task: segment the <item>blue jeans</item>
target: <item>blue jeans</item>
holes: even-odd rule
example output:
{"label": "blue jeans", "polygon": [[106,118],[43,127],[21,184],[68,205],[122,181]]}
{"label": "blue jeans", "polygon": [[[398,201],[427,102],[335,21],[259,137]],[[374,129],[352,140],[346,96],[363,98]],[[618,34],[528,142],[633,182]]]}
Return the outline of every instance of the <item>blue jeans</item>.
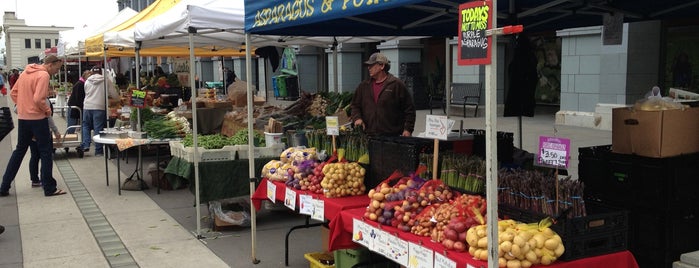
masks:
{"label": "blue jeans", "polygon": [[[106,110],[83,110],[82,135],[83,142],[81,146],[83,150],[89,149],[91,142],[91,131],[94,131],[94,135],[98,135],[105,127],[106,123]],[[95,154],[103,154],[103,145],[99,143],[95,142]]]}
{"label": "blue jeans", "polygon": [[75,128],[70,128],[70,126],[74,126],[78,124],[78,119],[76,118],[72,118],[72,113],[80,113],[76,110],[74,110],[70,108],[68,108],[67,111],[67,117],[66,115],[67,125],[66,134],[74,134],[75,132]]}
{"label": "blue jeans", "polygon": [[32,182],[40,182],[39,173],[39,166],[40,156],[38,150],[38,146],[36,142],[37,141],[32,141],[29,146],[30,152],[29,168],[30,178]]}
{"label": "blue jeans", "polygon": [[48,118],[38,120],[26,120],[18,119],[18,139],[16,147],[11,156],[4,174],[2,182],[0,186],[0,192],[4,193],[9,191],[12,182],[15,178],[26,152],[32,141],[32,137],[36,139],[36,143],[41,163],[41,180],[45,196],[52,194],[56,191],[56,180],[52,178],[53,157],[52,150],[53,152],[52,137],[48,125]]}

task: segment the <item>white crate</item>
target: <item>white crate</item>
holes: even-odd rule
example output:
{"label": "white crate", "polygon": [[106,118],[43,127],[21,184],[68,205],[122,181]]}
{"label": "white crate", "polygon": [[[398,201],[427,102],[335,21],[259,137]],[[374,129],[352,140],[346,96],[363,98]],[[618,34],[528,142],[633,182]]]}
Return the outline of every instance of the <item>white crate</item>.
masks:
{"label": "white crate", "polygon": [[[283,143],[279,144],[275,144],[271,146],[267,147],[255,147],[254,152],[254,158],[265,157],[279,157],[286,147]],[[248,145],[236,145],[236,149],[238,154],[238,159],[248,159]]]}
{"label": "white crate", "polygon": [[[226,161],[235,160],[236,150],[237,150],[235,146],[225,146],[220,149],[206,149],[202,147],[198,147],[198,161],[201,162]],[[170,141],[170,147],[171,155],[178,157],[188,162],[195,162],[194,147],[184,147],[181,141]]]}

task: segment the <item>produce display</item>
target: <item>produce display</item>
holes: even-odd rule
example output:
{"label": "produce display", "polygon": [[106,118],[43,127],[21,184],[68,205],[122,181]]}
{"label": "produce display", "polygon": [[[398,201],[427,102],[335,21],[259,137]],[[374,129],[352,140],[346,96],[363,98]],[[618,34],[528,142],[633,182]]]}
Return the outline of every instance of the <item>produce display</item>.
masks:
{"label": "produce display", "polygon": [[[289,172],[292,168],[291,163],[285,163],[279,160],[272,160],[265,164],[261,172],[261,176],[273,181],[288,181],[290,177],[290,173]],[[293,171],[291,175],[293,177]]]}
{"label": "produce display", "polygon": [[[367,163],[369,162],[368,155],[368,137],[362,132],[357,129],[350,129],[342,127],[340,130],[340,135],[336,137],[336,147],[340,150],[344,150],[344,157],[347,161],[354,162]],[[327,135],[327,129],[318,129],[316,130],[309,130],[305,132],[305,135],[309,146],[316,148],[320,151],[332,152],[332,137]]]}
{"label": "produce display", "polygon": [[326,164],[322,169],[324,176],[321,182],[321,186],[325,196],[331,198],[335,197],[352,196],[364,194],[366,190],[364,183],[364,177],[367,171],[356,162],[341,162],[339,163],[334,163]]}
{"label": "produce display", "polygon": [[[399,171],[395,171],[392,175],[387,178],[374,188],[369,191],[368,196],[371,200],[364,217],[384,225],[391,225],[398,228],[398,222],[393,221],[395,211],[400,210],[395,207],[402,205],[412,206],[414,203],[416,207],[421,209],[417,200],[412,204],[406,204],[404,201],[408,193],[412,191],[416,191],[424,184],[425,180],[416,176],[406,177]],[[409,218],[412,212],[406,214]],[[406,230],[401,225],[402,230]]]}
{"label": "produce display", "polygon": [[341,111],[347,114],[352,97],[352,93],[342,93],[324,92],[313,94],[302,91],[297,101],[288,106],[277,114],[272,116],[276,119],[282,121],[285,129],[294,129],[298,130],[305,129],[309,126],[314,129],[325,129],[325,116],[333,115]]}
{"label": "produce display", "polygon": [[[556,188],[556,179],[553,174],[547,175],[539,171],[517,169],[519,170],[500,170],[498,177],[499,182],[498,197],[498,203],[526,209],[539,214],[554,216],[559,215],[560,211],[564,211],[570,209],[566,216],[569,218],[585,216],[585,208],[583,198],[583,186],[581,182],[573,179],[569,176],[558,181],[558,191]],[[559,211],[555,211],[555,203],[558,203]]]}
{"label": "produce display", "polygon": [[[431,206],[417,216],[415,225],[411,227],[411,232],[417,235],[424,236],[430,236],[433,241],[443,243],[447,249],[453,249],[460,251],[461,247],[454,248],[454,243],[459,241],[450,236],[448,241],[444,241],[447,237],[445,232],[448,226],[453,226],[458,220],[467,226],[471,226],[475,224],[483,224],[485,221],[484,217],[486,208],[486,200],[480,196],[464,194],[458,196],[446,203],[437,203]],[[460,230],[462,228],[451,228]],[[458,237],[460,232],[456,232]]]}
{"label": "produce display", "polygon": [[485,192],[485,179],[486,163],[479,156],[470,156],[451,154],[449,154],[442,157],[441,172],[440,177],[448,186],[462,189],[468,192],[481,194]]}
{"label": "produce display", "polygon": [[[171,112],[164,116],[157,114],[151,114],[151,118],[143,123],[143,131],[145,131],[149,137],[156,139],[179,138],[183,137],[188,134],[191,134],[191,130],[190,125],[187,119],[183,117],[177,116],[175,112]],[[143,110],[149,110],[148,108]]]}
{"label": "produce display", "polygon": [[[219,149],[225,146],[236,145],[248,145],[248,129],[241,129],[234,135],[230,137],[227,137],[220,134],[198,135],[198,146],[207,149]],[[264,135],[256,131],[254,133],[254,145],[257,147],[265,147]],[[182,141],[182,142],[185,147],[189,147],[193,146],[193,137],[190,132],[190,134],[186,135]]]}
{"label": "produce display", "polygon": [[[499,256],[498,261],[499,267],[515,268],[520,267],[527,268],[533,265],[549,265],[556,261],[558,257],[562,256],[565,250],[561,237],[549,228],[550,224],[550,219],[545,219],[538,223],[532,223],[528,224],[515,222],[514,220],[502,220],[498,222],[498,244]],[[487,247],[488,243],[486,225],[478,225],[468,229],[466,236],[466,241],[469,246],[469,253],[477,259],[482,260],[488,260],[488,254]]]}

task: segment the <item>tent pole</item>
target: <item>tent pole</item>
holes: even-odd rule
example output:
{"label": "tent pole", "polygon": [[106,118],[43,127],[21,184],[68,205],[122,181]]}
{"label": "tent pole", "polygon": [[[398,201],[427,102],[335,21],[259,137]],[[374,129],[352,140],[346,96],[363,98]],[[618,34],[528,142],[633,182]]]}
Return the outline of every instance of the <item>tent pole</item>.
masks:
{"label": "tent pole", "polygon": [[[491,35],[491,46],[489,47],[491,54],[491,62],[485,66],[486,76],[485,80],[486,84],[485,120],[486,126],[485,130],[486,148],[485,154],[486,158],[486,196],[493,197],[497,196],[498,179],[497,176],[498,169],[497,156],[497,145],[496,141],[497,133],[497,61],[498,50],[497,35]],[[488,268],[498,268],[498,249],[497,245],[498,229],[498,205],[497,198],[487,198],[487,225],[488,247]],[[492,29],[498,28],[496,12],[492,12],[490,17]],[[497,10],[497,0],[492,0],[492,10]]]}
{"label": "tent pole", "polygon": [[452,48],[450,44],[450,38],[445,38],[445,69],[446,73],[445,78],[445,83],[443,91],[445,95],[445,111],[448,118],[450,113],[451,93],[452,73],[453,75],[452,64]]}
{"label": "tent pole", "polygon": [[[141,89],[140,80],[140,51],[136,49],[135,58],[135,74],[136,79],[135,84],[137,89],[139,90]],[[136,121],[137,125],[136,123],[135,129],[133,125],[132,128],[133,129],[140,132],[141,130],[141,108],[137,108],[136,110],[137,112],[136,117],[137,115]]]}
{"label": "tent pole", "polygon": [[[252,70],[250,44],[250,34],[246,32],[245,37],[246,51],[245,49],[246,64],[247,98],[247,117],[248,139],[248,145],[249,177],[250,196],[254,195],[256,183],[255,172],[254,144],[253,113],[253,103],[252,80]],[[253,264],[257,264],[260,262],[256,257],[256,209],[251,201],[250,205],[252,217],[251,218],[251,254]]]}
{"label": "tent pole", "polygon": [[337,93],[339,92],[338,85],[339,84],[338,79],[338,68],[337,57],[338,59],[337,51],[337,47],[335,44],[333,47],[333,80],[334,92]]}
{"label": "tent pole", "polygon": [[226,68],[227,68],[225,64],[225,56],[222,55],[221,58],[221,64],[222,70],[221,68],[222,73],[223,89],[224,90],[220,91],[227,95],[227,90],[226,83],[228,82],[227,79],[227,73],[223,70]]}
{"label": "tent pole", "polygon": [[[198,156],[198,137],[197,118],[196,93],[196,88],[194,84],[194,78],[192,66],[195,58],[194,55],[194,33],[196,33],[196,29],[190,26],[188,30],[189,34],[189,46],[190,68],[189,82],[192,89],[192,95],[190,99],[192,103],[192,108],[193,132],[192,130],[193,139],[194,155]],[[197,229],[196,231],[196,235],[198,239],[204,238],[201,235],[201,226],[200,195],[199,158],[194,156],[195,189],[195,194],[196,224]]]}

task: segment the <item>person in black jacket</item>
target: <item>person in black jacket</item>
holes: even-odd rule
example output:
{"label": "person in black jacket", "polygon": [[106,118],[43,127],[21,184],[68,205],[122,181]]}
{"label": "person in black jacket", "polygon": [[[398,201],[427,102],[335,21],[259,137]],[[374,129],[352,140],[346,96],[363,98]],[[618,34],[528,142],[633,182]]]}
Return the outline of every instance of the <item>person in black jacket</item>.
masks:
{"label": "person in black jacket", "polygon": [[[76,106],[80,108],[80,110],[74,109],[68,109],[67,125],[70,126],[80,125],[81,113],[85,96],[84,83],[86,80],[92,73],[90,70],[85,70],[79,80],[74,85],[70,96],[68,100],[68,106]],[[75,128],[68,128],[66,132],[67,134],[71,134],[75,133]]]}

